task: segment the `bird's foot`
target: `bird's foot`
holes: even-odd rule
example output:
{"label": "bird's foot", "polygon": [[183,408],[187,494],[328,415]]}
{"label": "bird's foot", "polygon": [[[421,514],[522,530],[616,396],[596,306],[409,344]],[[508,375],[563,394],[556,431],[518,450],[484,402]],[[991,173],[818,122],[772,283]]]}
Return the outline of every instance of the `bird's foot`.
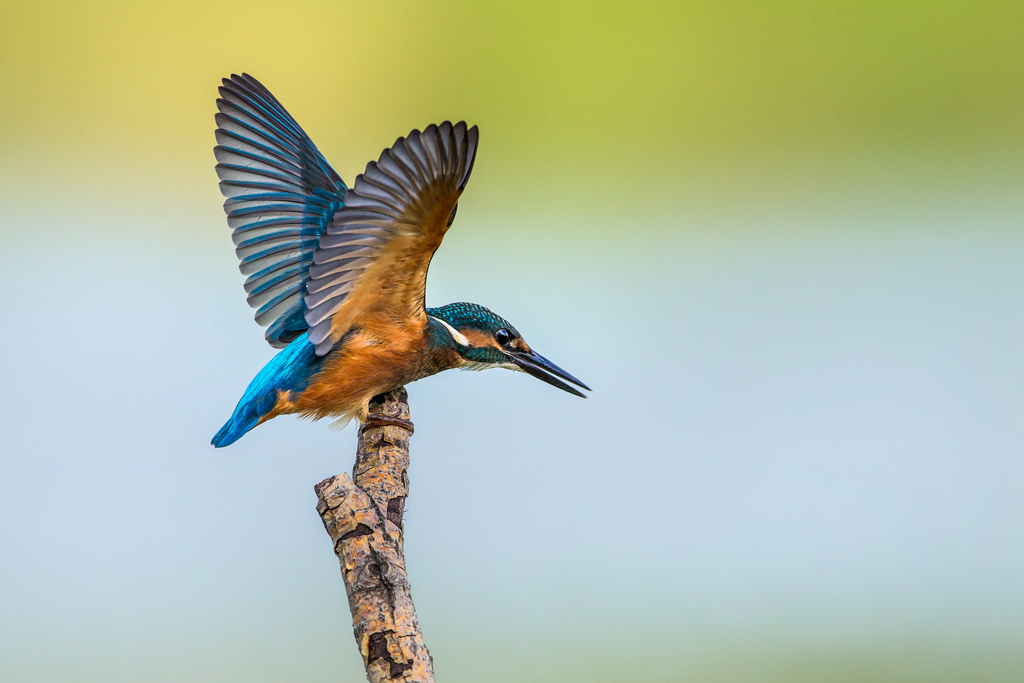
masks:
{"label": "bird's foot", "polygon": [[400,418],[387,416],[376,414],[369,414],[362,428],[363,429],[380,426],[397,426],[408,430],[411,436],[414,432],[414,426],[412,421]]}

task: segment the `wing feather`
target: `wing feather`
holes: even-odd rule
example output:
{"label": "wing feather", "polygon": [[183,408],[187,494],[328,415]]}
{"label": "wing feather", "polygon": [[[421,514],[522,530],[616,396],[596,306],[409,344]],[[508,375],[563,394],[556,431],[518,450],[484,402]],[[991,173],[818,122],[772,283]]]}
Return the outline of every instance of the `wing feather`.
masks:
{"label": "wing feather", "polygon": [[478,145],[478,128],[444,122],[398,139],[376,162],[370,162],[346,195],[344,205],[338,209],[314,253],[305,298],[308,337],[322,356],[357,323],[360,314],[385,311],[411,325],[426,325],[424,299],[427,268],[449,225],[448,221],[469,178]]}
{"label": "wing feather", "polygon": [[343,205],[347,187],[293,118],[264,86],[246,73],[225,78],[219,90],[215,154],[221,191],[227,199],[224,207],[245,282],[248,304],[257,310],[255,318],[260,325],[269,326],[264,336],[273,347],[283,347],[307,329],[305,295],[312,257],[337,209]]}

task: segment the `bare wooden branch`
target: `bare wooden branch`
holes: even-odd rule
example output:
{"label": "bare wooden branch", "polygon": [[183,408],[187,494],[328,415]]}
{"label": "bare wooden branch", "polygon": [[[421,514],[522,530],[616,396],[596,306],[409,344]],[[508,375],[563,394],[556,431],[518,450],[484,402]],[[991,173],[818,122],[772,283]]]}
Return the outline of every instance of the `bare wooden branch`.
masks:
{"label": "bare wooden branch", "polygon": [[[353,621],[354,635],[365,665],[368,680],[372,683],[397,680],[406,683],[434,683],[432,661],[421,635],[406,573],[403,546],[403,512],[408,489],[409,441],[411,430],[406,390],[401,388],[374,399],[370,405],[370,422],[360,432],[353,475],[341,474],[323,481],[314,488],[318,497],[317,509],[330,536],[339,560]],[[409,424],[408,428],[399,424],[374,425],[374,415]]]}

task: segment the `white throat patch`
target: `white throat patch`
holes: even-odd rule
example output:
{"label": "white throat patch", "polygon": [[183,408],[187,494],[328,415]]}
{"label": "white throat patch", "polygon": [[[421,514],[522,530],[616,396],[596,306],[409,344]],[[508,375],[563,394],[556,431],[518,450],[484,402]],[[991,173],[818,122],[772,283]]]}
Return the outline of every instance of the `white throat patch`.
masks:
{"label": "white throat patch", "polygon": [[442,324],[449,332],[455,341],[459,344],[466,347],[470,346],[468,339],[444,320],[431,316],[427,316]]}

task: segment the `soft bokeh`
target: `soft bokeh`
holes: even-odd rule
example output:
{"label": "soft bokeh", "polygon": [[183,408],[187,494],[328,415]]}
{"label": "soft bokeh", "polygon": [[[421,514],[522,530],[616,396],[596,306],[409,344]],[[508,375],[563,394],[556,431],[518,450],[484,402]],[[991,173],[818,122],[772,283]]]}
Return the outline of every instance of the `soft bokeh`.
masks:
{"label": "soft bokeh", "polygon": [[214,101],[220,77],[247,70],[270,87],[348,181],[399,135],[447,117],[481,125],[481,151],[457,221],[432,266],[427,303],[478,300],[513,321],[536,348],[595,388],[585,402],[512,372],[448,373],[409,387],[415,423],[406,550],[421,623],[441,681],[1016,681],[1024,678],[1024,45],[1024,4],[950,2],[553,4],[547,3],[239,3],[4,2],[0,6],[0,679],[15,681],[363,681],[336,561],[314,508],[313,484],[351,466],[356,433],[282,417],[220,452],[207,444],[271,352],[246,307],[213,170]]}

